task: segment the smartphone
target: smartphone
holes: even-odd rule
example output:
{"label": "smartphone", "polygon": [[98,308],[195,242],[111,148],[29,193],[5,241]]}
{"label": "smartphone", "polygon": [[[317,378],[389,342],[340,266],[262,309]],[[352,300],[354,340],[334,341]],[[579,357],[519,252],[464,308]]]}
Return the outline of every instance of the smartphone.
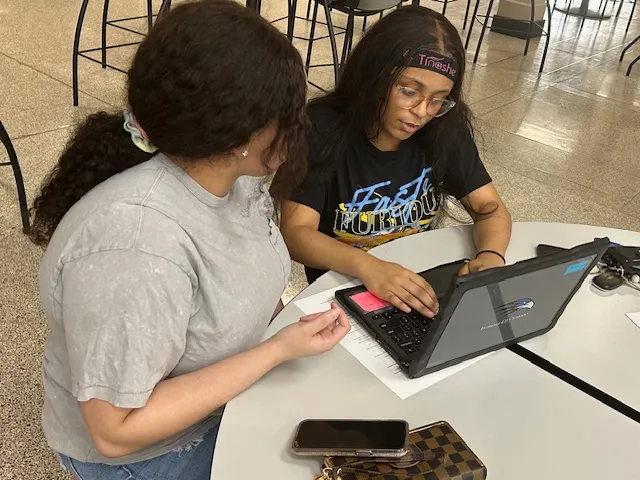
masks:
{"label": "smartphone", "polygon": [[293,452],[298,455],[311,456],[349,456],[398,458],[407,454],[407,441],[409,428],[407,422],[403,420],[305,420],[299,424],[292,446]]}

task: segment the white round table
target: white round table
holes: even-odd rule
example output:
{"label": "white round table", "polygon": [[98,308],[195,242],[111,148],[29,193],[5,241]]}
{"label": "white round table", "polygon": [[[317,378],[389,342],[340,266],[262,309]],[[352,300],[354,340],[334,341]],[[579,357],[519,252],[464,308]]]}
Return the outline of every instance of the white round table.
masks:
{"label": "white round table", "polygon": [[[212,469],[212,480],[276,479],[281,480],[311,479],[320,472],[320,459],[301,459],[290,454],[292,435],[298,423],[307,418],[405,418],[413,428],[443,419],[448,421],[488,467],[488,480],[529,480],[571,478],[598,480],[605,478],[636,478],[640,463],[636,447],[640,437],[640,425],[509,351],[501,350],[403,401],[340,346],[322,356],[290,362],[275,369],[227,405],[219,432]],[[553,330],[546,335],[522,344],[540,355],[564,364],[586,381],[633,404],[640,399],[638,376],[634,369],[640,362],[640,331],[623,314],[640,310],[640,292],[620,290],[617,296],[600,297],[585,283]],[[419,271],[472,255],[474,250],[469,227],[456,227],[416,235],[391,242],[373,250],[372,254]],[[543,243],[569,247],[604,235],[621,244],[640,245],[640,233],[587,226],[516,222],[507,258],[510,263],[534,256],[536,244]],[[330,272],[302,293],[302,298],[345,283],[349,278]],[[303,313],[291,302],[272,323],[265,336],[270,336],[285,325],[296,321]]]}

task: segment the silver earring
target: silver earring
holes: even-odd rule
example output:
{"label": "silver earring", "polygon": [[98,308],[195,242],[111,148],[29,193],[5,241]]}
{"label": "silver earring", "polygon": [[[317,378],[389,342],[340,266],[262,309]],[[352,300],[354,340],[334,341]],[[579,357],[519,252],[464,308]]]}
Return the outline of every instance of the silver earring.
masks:
{"label": "silver earring", "polygon": [[247,157],[249,153],[248,150],[244,150],[241,154],[243,157]]}

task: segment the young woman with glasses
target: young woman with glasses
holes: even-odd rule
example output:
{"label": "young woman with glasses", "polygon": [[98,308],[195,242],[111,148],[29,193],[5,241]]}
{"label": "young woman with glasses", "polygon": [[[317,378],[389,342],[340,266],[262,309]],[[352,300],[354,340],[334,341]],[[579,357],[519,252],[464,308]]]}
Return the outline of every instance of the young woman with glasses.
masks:
{"label": "young woman with glasses", "polygon": [[416,274],[398,265],[378,260],[365,252],[370,248],[398,238],[430,229],[442,215],[447,195],[459,200],[474,220],[473,234],[478,255],[464,267],[461,274],[504,265],[504,254],[510,240],[511,218],[482,163],[475,144],[470,111],[461,98],[465,68],[465,53],[457,31],[445,17],[427,8],[408,6],[396,10],[379,21],[368,31],[354,49],[343,70],[335,90],[311,102],[308,109],[312,124],[309,140],[310,174],[293,199],[283,203],[282,231],[293,258],[304,264],[310,283],[329,270],[360,278],[370,291],[404,311],[416,310],[432,318],[438,311],[437,299],[430,285]]}

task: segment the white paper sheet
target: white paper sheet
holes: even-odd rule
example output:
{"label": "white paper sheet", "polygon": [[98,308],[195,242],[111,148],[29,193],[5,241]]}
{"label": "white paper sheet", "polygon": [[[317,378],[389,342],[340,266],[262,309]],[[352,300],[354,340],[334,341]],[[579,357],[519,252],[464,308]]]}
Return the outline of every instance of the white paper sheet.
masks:
{"label": "white paper sheet", "polygon": [[[428,375],[415,379],[408,378],[400,369],[396,362],[353,317],[349,316],[352,327],[350,332],[340,343],[352,355],[389,388],[403,400],[418,392],[458,372],[491,354],[490,353]],[[331,303],[335,298],[335,291],[361,284],[357,281],[353,281],[346,284],[324,291],[301,300],[295,301],[295,305],[307,315],[328,310]]]}
{"label": "white paper sheet", "polygon": [[634,312],[630,313],[627,313],[626,315],[636,326],[640,327],[640,312]]}

